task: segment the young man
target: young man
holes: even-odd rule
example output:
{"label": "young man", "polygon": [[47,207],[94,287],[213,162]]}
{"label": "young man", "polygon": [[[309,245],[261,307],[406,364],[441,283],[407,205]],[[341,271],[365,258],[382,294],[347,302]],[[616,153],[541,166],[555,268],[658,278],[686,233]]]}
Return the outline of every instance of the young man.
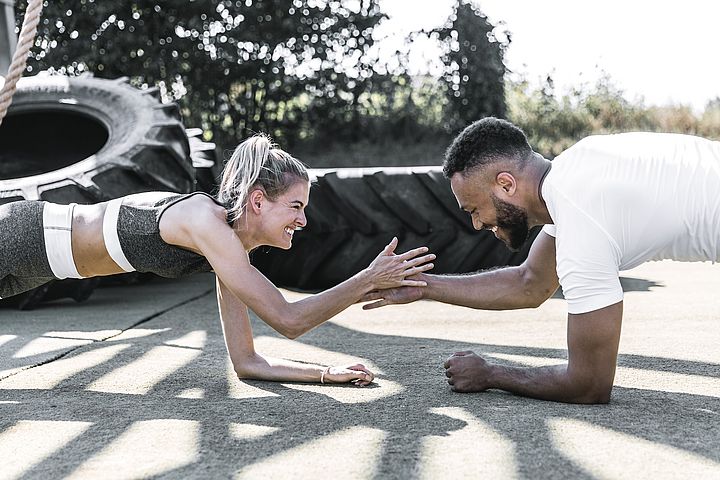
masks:
{"label": "young man", "polygon": [[444,363],[449,383],[456,392],[477,392],[495,388],[534,398],[573,403],[608,403],[613,385],[623,309],[623,296],[618,273],[650,260],[671,259],[683,261],[720,261],[720,143],[682,134],[632,133],[587,137],[550,162],[532,150],[523,132],[507,121],[487,117],[466,128],[454,141],[446,153],[444,171],[461,208],[470,213],[475,229],[489,229],[513,250],[525,243],[531,226],[544,225],[523,265],[464,276],[421,275],[428,287],[376,291],[366,298],[379,300],[365,308],[408,302],[423,298],[481,309],[495,310],[537,307],[553,294],[559,283],[568,302],[568,365],[537,368],[517,368],[492,364],[472,352],[457,352]]}

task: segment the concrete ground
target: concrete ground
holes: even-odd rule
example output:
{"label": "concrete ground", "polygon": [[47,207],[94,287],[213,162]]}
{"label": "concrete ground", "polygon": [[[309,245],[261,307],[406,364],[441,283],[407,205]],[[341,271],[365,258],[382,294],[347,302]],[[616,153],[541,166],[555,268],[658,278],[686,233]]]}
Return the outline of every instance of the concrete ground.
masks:
{"label": "concrete ground", "polygon": [[470,349],[511,365],[543,365],[562,362],[565,357],[565,302],[554,298],[538,309],[509,312],[483,312],[426,301],[367,312],[355,306],[297,341],[284,339],[254,318],[256,349],[271,355],[324,364],[363,362],[378,374],[375,386],[367,387],[242,382],[232,377],[217,317],[211,276],[197,276],[186,280],[99,289],[87,303],[57,302],[29,312],[0,310],[0,478],[433,478],[720,478],[720,266],[664,262],[648,264],[625,274],[625,316],[616,384],[610,406],[575,406],[525,399],[497,391],[480,394],[453,394],[445,382],[442,363],[452,352]]}

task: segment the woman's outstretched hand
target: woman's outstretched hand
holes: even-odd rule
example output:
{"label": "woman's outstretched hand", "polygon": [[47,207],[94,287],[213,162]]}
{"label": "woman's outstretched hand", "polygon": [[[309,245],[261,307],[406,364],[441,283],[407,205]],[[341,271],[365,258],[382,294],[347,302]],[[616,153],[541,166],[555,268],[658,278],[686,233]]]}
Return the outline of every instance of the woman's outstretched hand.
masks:
{"label": "woman's outstretched hand", "polygon": [[432,269],[434,265],[430,262],[436,258],[434,254],[427,254],[428,247],[420,247],[401,254],[394,253],[399,240],[395,236],[392,240],[364,271],[369,275],[373,286],[373,290],[379,290],[404,286],[413,287],[421,287],[426,286],[426,282],[406,278]]}
{"label": "woman's outstretched hand", "polygon": [[329,367],[323,377],[323,383],[346,383],[351,382],[358,386],[365,386],[370,384],[374,378],[374,374],[361,364],[357,364],[349,366],[335,366]]}

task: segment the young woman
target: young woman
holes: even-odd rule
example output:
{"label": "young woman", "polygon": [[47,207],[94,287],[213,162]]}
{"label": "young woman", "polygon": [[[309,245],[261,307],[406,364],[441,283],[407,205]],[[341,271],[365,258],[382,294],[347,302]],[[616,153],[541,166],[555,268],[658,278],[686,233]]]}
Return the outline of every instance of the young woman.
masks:
{"label": "young woman", "polygon": [[238,377],[282,381],[354,382],[362,386],[372,381],[374,375],[362,365],[343,367],[324,367],[266,357],[255,352],[248,312],[248,307],[274,329],[289,338],[295,338],[324,322],[374,290],[403,286],[423,286],[422,282],[405,278],[432,268],[433,256],[423,247],[396,256],[397,238],[393,240],[366,269],[334,288],[292,303],[287,302],[275,286],[250,264],[248,252],[261,245],[290,249],[294,232],[307,224],[304,211],[309,199],[309,178],[304,165],[272,144],[268,137],[259,134],[240,144],[225,167],[217,199],[201,192],[182,194],[163,192],[140,193],[93,205],[60,205],[39,201],[19,201],[0,206],[0,233],[3,237],[0,258],[0,298],[12,296],[54,279],[94,277],[134,271],[149,272],[172,278],[210,270],[216,273],[218,306],[228,351]]}

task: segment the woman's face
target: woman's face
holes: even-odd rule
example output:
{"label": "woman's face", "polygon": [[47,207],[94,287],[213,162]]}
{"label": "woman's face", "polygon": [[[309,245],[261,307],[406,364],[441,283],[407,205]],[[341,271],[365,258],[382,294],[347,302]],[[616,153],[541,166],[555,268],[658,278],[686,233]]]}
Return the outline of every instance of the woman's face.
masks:
{"label": "woman's face", "polygon": [[282,194],[274,200],[265,199],[262,212],[263,218],[263,231],[265,240],[264,244],[288,250],[292,245],[293,236],[296,229],[304,227],[307,222],[304,210],[309,200],[310,183],[304,180],[296,182]]}

